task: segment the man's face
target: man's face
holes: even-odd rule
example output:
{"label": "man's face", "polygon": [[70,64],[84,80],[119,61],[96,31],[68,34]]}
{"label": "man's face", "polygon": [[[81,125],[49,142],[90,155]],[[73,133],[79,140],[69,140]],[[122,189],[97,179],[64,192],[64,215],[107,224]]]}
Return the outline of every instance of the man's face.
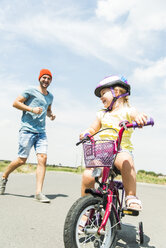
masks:
{"label": "man's face", "polygon": [[40,79],[40,84],[42,88],[47,88],[50,84],[52,80],[51,76],[47,75],[43,75]]}

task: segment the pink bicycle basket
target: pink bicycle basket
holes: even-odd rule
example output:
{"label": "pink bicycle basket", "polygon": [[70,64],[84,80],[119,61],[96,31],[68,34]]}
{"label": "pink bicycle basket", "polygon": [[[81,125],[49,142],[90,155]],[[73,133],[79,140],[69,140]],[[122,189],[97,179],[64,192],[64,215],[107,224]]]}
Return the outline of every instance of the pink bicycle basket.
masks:
{"label": "pink bicycle basket", "polygon": [[116,142],[112,140],[94,140],[91,142],[92,141],[87,141],[84,143],[83,144],[84,157],[85,165],[87,168],[100,167],[112,167],[114,160],[116,152]]}

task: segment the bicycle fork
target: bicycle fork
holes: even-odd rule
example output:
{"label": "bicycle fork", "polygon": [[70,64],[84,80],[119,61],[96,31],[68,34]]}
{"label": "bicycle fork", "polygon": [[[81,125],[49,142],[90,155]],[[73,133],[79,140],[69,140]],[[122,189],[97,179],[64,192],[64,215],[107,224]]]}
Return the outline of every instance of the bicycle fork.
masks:
{"label": "bicycle fork", "polygon": [[101,224],[99,228],[88,228],[84,231],[88,234],[93,234],[104,235],[105,233],[105,227],[107,223],[109,216],[111,212],[112,208],[113,193],[111,191],[111,194],[107,195],[107,199],[106,210]]}
{"label": "bicycle fork", "polygon": [[107,199],[106,210],[101,224],[97,232],[99,235],[103,233],[104,230],[105,232],[105,227],[109,217],[110,213],[111,213],[112,205],[113,196],[113,192],[111,192],[108,196],[107,194]]}

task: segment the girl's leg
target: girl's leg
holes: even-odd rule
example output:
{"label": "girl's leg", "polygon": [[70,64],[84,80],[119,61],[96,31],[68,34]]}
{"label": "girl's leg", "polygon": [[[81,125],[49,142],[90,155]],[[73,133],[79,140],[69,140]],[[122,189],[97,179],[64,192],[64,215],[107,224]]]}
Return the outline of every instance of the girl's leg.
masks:
{"label": "girl's leg", "polygon": [[[122,176],[122,180],[124,187],[126,196],[136,196],[136,173],[134,165],[134,162],[131,155],[127,152],[119,152],[117,156],[115,161],[115,165],[119,171],[120,171]],[[140,209],[141,207],[136,203],[132,203],[130,206],[131,208]]]}
{"label": "girl's leg", "polygon": [[95,182],[95,180],[92,176],[93,169],[85,169],[82,176],[82,180],[81,191],[81,196],[85,196],[85,194],[86,196],[85,189],[90,188],[94,188]]}

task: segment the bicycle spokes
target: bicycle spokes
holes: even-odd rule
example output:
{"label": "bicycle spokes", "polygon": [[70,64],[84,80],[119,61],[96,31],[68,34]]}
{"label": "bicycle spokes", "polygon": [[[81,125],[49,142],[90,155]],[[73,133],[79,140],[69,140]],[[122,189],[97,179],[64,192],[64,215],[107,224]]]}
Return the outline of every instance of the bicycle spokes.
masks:
{"label": "bicycle spokes", "polygon": [[[95,207],[97,206],[90,206],[90,207],[84,210],[80,216],[80,217],[77,224],[77,232],[76,234],[78,243],[78,247],[89,247],[87,248],[94,247],[107,247],[108,239],[111,239],[111,224],[108,220],[105,230],[101,231],[101,235],[98,235],[98,230],[102,222],[104,215],[105,211],[104,210],[101,206]],[[84,223],[84,226],[81,225],[81,223]]]}

